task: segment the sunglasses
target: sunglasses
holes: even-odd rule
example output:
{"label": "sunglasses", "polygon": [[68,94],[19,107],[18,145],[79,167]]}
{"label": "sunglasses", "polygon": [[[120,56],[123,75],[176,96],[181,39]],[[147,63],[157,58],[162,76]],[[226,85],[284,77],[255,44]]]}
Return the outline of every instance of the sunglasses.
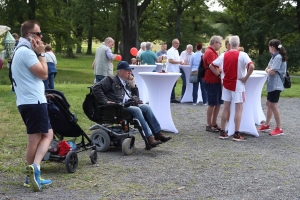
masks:
{"label": "sunglasses", "polygon": [[40,37],[42,36],[42,33],[40,32],[27,32],[33,34],[34,34]]}

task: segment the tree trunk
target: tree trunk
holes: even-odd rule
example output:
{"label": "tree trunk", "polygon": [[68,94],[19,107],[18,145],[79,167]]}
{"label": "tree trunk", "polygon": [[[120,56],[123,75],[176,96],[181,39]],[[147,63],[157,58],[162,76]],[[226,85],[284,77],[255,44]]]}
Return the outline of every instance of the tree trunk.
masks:
{"label": "tree trunk", "polygon": [[180,32],[180,25],[181,13],[179,10],[177,13],[176,20],[176,24],[175,28],[176,34],[175,32],[175,37],[180,40],[181,37]]}
{"label": "tree trunk", "polygon": [[122,3],[122,7],[123,9],[121,18],[123,31],[122,40],[121,44],[120,45],[120,49],[123,60],[128,62],[131,60],[130,49],[133,47],[138,47],[139,32],[138,31],[139,28],[137,18],[137,5],[138,1],[136,0],[123,0]]}
{"label": "tree trunk", "polygon": [[121,17],[123,32],[121,45],[120,43],[120,49],[122,57],[122,60],[129,62],[130,62],[132,56],[130,53],[130,49],[133,47],[139,48],[139,21],[138,21],[141,16],[143,11],[144,11],[151,1],[152,0],[144,0],[142,4],[138,7],[138,0],[122,0],[122,15]]}
{"label": "tree trunk", "polygon": [[94,27],[93,29],[94,25],[94,20],[93,15],[90,15],[90,22],[88,32],[88,45],[86,54],[87,54],[91,55],[92,53],[92,45],[93,33]]}
{"label": "tree trunk", "polygon": [[300,34],[300,0],[297,0],[297,4],[296,9],[297,18],[298,30]]}
{"label": "tree trunk", "polygon": [[83,28],[77,28],[76,31],[77,33],[76,38],[77,36],[76,49],[76,53],[82,53],[82,42],[83,32]]}
{"label": "tree trunk", "polygon": [[55,45],[56,43],[55,48],[55,52],[57,53],[61,53],[62,51],[62,42],[61,37],[62,36],[59,35],[55,36]]}
{"label": "tree trunk", "polygon": [[[116,33],[114,37],[115,41],[114,52],[114,54],[118,54],[118,53],[120,49],[119,50],[119,45],[121,37],[121,24],[120,20],[117,20],[116,29],[117,29]],[[121,6],[118,6],[118,13],[121,13]],[[119,14],[118,18],[121,17]],[[122,59],[123,61],[123,58]]]}
{"label": "tree trunk", "polygon": [[68,47],[66,53],[66,57],[71,58],[75,58],[75,56],[73,52],[72,47]]}
{"label": "tree trunk", "polygon": [[28,19],[31,20],[35,20],[36,18],[35,14],[36,8],[36,0],[29,0],[28,3],[28,4],[30,8],[30,10],[28,12]]}

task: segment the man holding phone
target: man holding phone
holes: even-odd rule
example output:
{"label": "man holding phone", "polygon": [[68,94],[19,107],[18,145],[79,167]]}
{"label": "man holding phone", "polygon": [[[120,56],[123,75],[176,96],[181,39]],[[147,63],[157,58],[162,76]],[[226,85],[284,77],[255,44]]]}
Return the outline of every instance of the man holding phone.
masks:
{"label": "man holding phone", "polygon": [[24,186],[30,186],[33,191],[42,191],[42,185],[46,185],[51,184],[52,180],[45,180],[40,177],[40,166],[43,158],[47,152],[53,137],[53,133],[48,116],[46,96],[45,98],[45,90],[43,80],[47,79],[48,73],[48,69],[44,53],[44,46],[41,40],[42,36],[39,24],[35,21],[32,20],[24,22],[21,26],[21,37],[18,45],[15,50],[11,66],[13,82],[17,98],[16,102],[22,118],[26,126],[27,132],[27,138],[28,142],[26,152],[27,167],[26,168],[27,176],[25,180]]}

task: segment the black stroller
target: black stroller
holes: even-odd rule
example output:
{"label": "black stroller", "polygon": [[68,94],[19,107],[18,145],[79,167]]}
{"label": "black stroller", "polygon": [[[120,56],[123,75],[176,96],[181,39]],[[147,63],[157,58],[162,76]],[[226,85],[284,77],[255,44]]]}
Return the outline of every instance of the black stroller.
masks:
{"label": "black stroller", "polygon": [[81,128],[77,123],[78,120],[75,114],[71,113],[69,110],[70,106],[65,97],[63,93],[56,90],[48,89],[44,91],[47,98],[48,108],[48,113],[50,120],[51,125],[55,136],[60,140],[64,139],[64,137],[81,137],[81,143],[76,143],[76,145],[74,141],[75,148],[67,153],[67,155],[63,156],[55,155],[57,153],[49,152],[45,155],[44,160],[55,161],[60,162],[64,162],[66,168],[69,173],[73,173],[76,171],[78,164],[78,158],[77,153],[87,150],[91,149],[92,150],[89,155],[92,164],[95,164],[97,161],[97,156],[96,147],[91,140]]}
{"label": "black stroller", "polygon": [[91,87],[90,87],[90,93],[86,95],[86,98],[83,104],[83,109],[88,118],[93,121],[97,123],[89,128],[94,131],[93,132],[90,137],[92,141],[96,146],[96,150],[100,152],[104,152],[111,146],[117,147],[122,146],[122,151],[124,155],[131,155],[135,150],[135,138],[132,134],[140,133],[145,142],[146,148],[144,149],[149,150],[154,147],[149,144],[144,132],[138,119],[132,117],[130,114],[123,110],[122,103],[109,104],[105,105],[99,105],[98,101],[93,95]]}

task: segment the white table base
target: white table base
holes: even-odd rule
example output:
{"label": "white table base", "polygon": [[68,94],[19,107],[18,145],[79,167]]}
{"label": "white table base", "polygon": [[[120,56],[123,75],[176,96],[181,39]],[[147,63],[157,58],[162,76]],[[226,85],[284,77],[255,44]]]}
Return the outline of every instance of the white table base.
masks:
{"label": "white table base", "polygon": [[141,100],[145,103],[149,102],[148,88],[147,87],[144,81],[140,76],[138,73],[141,72],[152,72],[156,65],[131,65],[129,66],[133,69],[132,70],[135,80],[135,82],[139,90],[139,96]]}
{"label": "white table base", "polygon": [[[259,136],[257,129],[255,125],[255,113],[259,112],[259,104],[261,108],[261,103],[262,102],[257,99],[258,94],[261,95],[261,91],[263,86],[264,85],[260,82],[265,78],[264,75],[258,75],[251,75],[247,81],[245,87],[246,93],[245,91],[246,100],[243,104],[243,109],[239,132],[244,132],[251,135],[252,135],[256,137],[260,137]],[[231,103],[230,111],[230,115],[229,122],[228,122],[226,130],[228,131],[228,136],[230,136],[234,134],[235,130],[234,115],[235,117],[235,104]]]}
{"label": "white table base", "polygon": [[[253,74],[262,75],[264,75],[264,78],[260,79],[258,83],[257,84],[255,91],[255,97],[254,97],[256,102],[261,102],[261,94],[265,81],[266,83],[267,77],[267,73],[263,70],[254,70]],[[262,109],[262,104],[260,103],[255,103],[254,106],[254,110],[256,110],[256,112],[254,112],[254,120],[256,125],[261,125],[261,122],[265,122],[266,120],[265,114],[264,113]]]}
{"label": "white table base", "polygon": [[170,107],[170,97],[172,89],[176,81],[181,74],[182,73],[169,73],[147,72],[139,72],[139,74],[144,80],[148,88],[149,96],[149,105],[160,124],[162,130],[172,132],[176,134],[179,133],[175,126],[172,117]]}
{"label": "white table base", "polygon": [[[190,65],[180,65],[180,68],[182,68],[185,74],[186,80],[186,89],[184,94],[181,100],[181,103],[186,102],[193,102],[193,98],[192,94],[193,90],[193,84],[189,82],[191,69]],[[202,102],[203,102],[202,97],[201,88],[199,82],[198,94],[197,103]]]}

